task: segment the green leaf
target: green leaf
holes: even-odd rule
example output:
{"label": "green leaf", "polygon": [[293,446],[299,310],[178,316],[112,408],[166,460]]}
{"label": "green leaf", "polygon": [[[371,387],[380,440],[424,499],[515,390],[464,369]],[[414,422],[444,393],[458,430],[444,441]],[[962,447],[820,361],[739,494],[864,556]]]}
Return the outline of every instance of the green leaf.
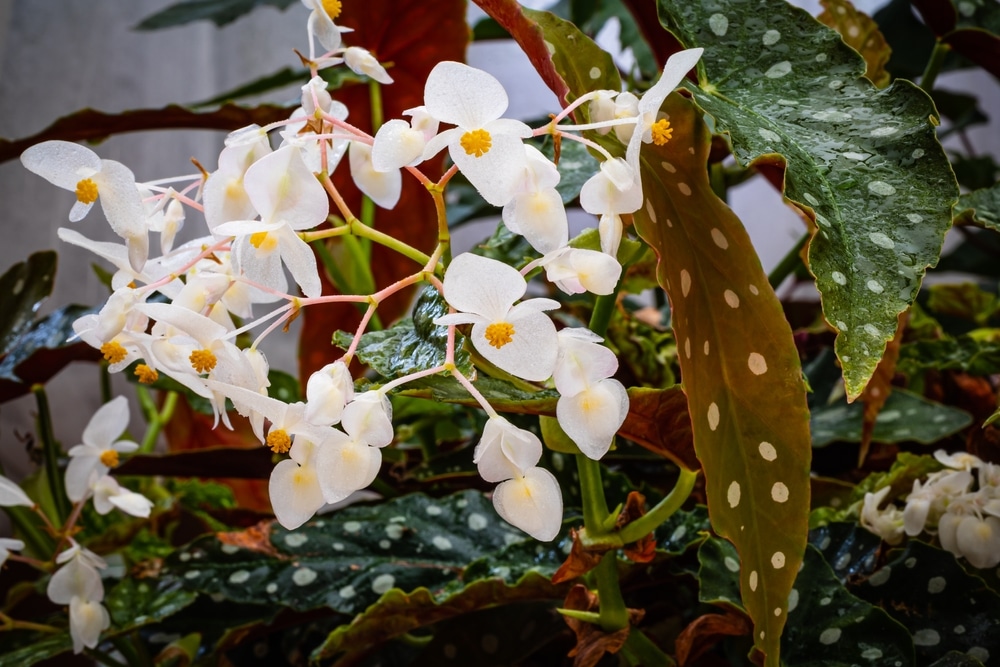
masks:
{"label": "green leaf", "polygon": [[[96,358],[100,355],[88,345],[81,343],[68,343],[70,337],[75,335],[72,325],[75,320],[85,315],[98,312],[96,308],[87,308],[83,306],[71,305],[58,310],[35,322],[8,345],[10,349],[9,353],[0,360],[0,379],[16,382],[32,382],[45,381],[36,379],[39,374],[44,374],[46,379],[62,368],[69,361],[86,358]],[[21,371],[31,373],[23,377],[16,374],[14,370],[25,363]],[[44,355],[52,350],[58,354]],[[36,353],[44,356],[35,357]]]}
{"label": "green leaf", "polygon": [[964,220],[971,221],[993,230],[1000,231],[1000,182],[990,187],[981,189],[962,195],[955,208],[955,215],[956,221]]}
{"label": "green leaf", "polygon": [[16,341],[34,322],[35,316],[42,303],[52,292],[57,263],[57,254],[53,251],[45,251],[32,254],[26,261],[15,264],[0,277],[0,357],[12,350]]}
{"label": "green leaf", "polygon": [[[560,156],[557,167],[560,175],[560,180],[556,187],[564,204],[568,204],[577,199],[585,182],[599,170],[599,163],[591,156],[587,147],[581,143],[573,141],[561,141]],[[554,142],[546,141],[540,149],[549,159],[554,159]]]}
{"label": "green leaf", "polygon": [[699,601],[706,603],[727,605],[745,611],[740,594],[740,564],[739,555],[731,542],[715,537],[709,537],[700,546],[698,552],[699,569],[698,574],[699,586]]}
{"label": "green leaf", "polygon": [[992,155],[983,155],[971,157],[960,155],[954,155],[952,163],[952,167],[958,182],[962,186],[971,190],[977,190],[991,187],[995,184],[1000,173],[1000,166]]}
{"label": "green leaf", "polygon": [[912,539],[891,561],[854,589],[859,597],[880,605],[912,634],[918,664],[929,664],[955,650],[985,662],[989,655],[997,650],[997,633],[1000,628],[1000,595],[988,588],[983,580],[966,572],[951,553]]}
{"label": "green leaf", "polygon": [[[973,419],[967,412],[940,404],[899,388],[894,389],[876,419],[872,438],[873,442],[890,443],[913,441],[925,444],[932,444],[969,426]],[[842,401],[813,409],[811,419],[812,447],[823,447],[837,441],[850,442],[861,442],[861,437],[864,406],[859,403],[849,404]]]}
{"label": "green leaf", "polygon": [[897,367],[900,372],[912,375],[927,369],[944,370],[958,370],[975,375],[986,376],[1000,372],[1000,342],[981,341],[968,335],[921,341],[902,346]]}
{"label": "green leaf", "polygon": [[211,20],[216,26],[221,27],[252,11],[261,6],[271,6],[283,10],[293,4],[296,0],[187,0],[170,6],[148,17],[135,26],[135,30],[156,30],[178,26],[201,20]]}
{"label": "green leaf", "polygon": [[655,531],[657,542],[657,548],[663,550],[672,555],[679,555],[694,545],[703,542],[709,534],[710,528],[707,506],[699,505],[689,511],[680,511],[675,513]]}
{"label": "green leaf", "polygon": [[660,21],[688,47],[705,47],[699,67],[700,88],[691,87],[698,104],[715,118],[717,130],[730,135],[735,157],[743,164],[785,166],[785,196],[815,217],[818,227],[810,243],[809,260],[828,320],[839,331],[835,347],[843,366],[848,396],[852,400],[861,394],[896,329],[898,315],[913,301],[926,267],[937,262],[943,238],[951,222],[951,207],[959,194],[946,157],[934,133],[935,108],[925,93],[908,81],[898,80],[882,91],[863,78],[865,63],[859,56],[803,10],[768,0],[741,2],[722,0],[708,4],[660,0]]}
{"label": "green leaf", "polygon": [[787,667],[838,667],[856,664],[877,667],[894,667],[913,664],[913,643],[907,630],[883,610],[850,593],[815,548],[809,547],[789,600],[789,619],[782,641],[782,658]]}
{"label": "green leaf", "polygon": [[[828,565],[841,583],[871,574],[874,569],[882,544],[881,539],[855,522],[833,522],[810,531],[809,543],[820,552]],[[805,586],[802,590],[809,591],[809,596],[813,595],[812,589]]]}
{"label": "green leaf", "polygon": [[[356,350],[357,358],[388,380],[439,366],[444,363],[446,358],[447,328],[433,324],[434,319],[448,313],[448,305],[434,287],[428,286],[421,293],[414,308],[412,317],[403,319],[389,329],[364,333]],[[457,336],[455,362],[459,370],[467,376],[474,374],[469,353],[462,348],[462,336]],[[345,350],[350,346],[353,336],[341,331],[334,333],[334,343]]]}

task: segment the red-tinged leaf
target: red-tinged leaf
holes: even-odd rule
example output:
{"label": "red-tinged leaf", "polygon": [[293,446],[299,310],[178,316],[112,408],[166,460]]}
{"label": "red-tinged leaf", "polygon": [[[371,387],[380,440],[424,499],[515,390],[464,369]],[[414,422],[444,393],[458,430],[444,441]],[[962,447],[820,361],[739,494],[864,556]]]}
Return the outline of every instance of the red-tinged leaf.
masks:
{"label": "red-tinged leaf", "polygon": [[658,62],[665,63],[669,56],[683,49],[679,41],[670,33],[660,29],[656,4],[647,0],[623,0],[635,19]]}
{"label": "red-tinged leaf", "polygon": [[698,470],[701,466],[695,453],[687,398],[680,386],[665,389],[629,388],[629,412],[620,431],[621,435],[656,453],[666,457],[689,470]]}
{"label": "red-tinged leaf", "polygon": [[[383,115],[386,120],[401,117],[404,110],[423,104],[424,83],[433,66],[443,60],[463,60],[469,35],[465,19],[465,3],[460,0],[370,0],[365,2],[346,2],[338,24],[355,29],[345,36],[345,42],[370,49],[383,63],[392,63],[388,70],[395,83],[382,87]],[[402,195],[394,210],[377,209],[373,220],[376,228],[412,246],[430,253],[436,242],[437,218],[432,198],[421,184],[404,172]],[[353,304],[330,304],[305,308],[300,343],[299,373],[303,381],[314,371],[341,356],[331,343],[333,333],[339,329],[353,333],[362,318],[359,311]],[[420,269],[414,262],[381,246],[373,245],[370,264],[377,289],[383,288]],[[334,96],[350,109],[349,122],[366,131],[373,130],[368,86],[347,86]],[[356,216],[360,214],[361,194],[352,183],[345,159],[333,176],[333,181]],[[406,289],[391,298],[379,308],[378,314],[385,326],[399,318],[408,308],[414,290]],[[443,173],[443,155],[419,166],[429,178],[436,179]],[[322,272],[325,294],[337,292]]]}
{"label": "red-tinged leaf", "polygon": [[226,104],[212,111],[193,111],[178,105],[171,105],[158,109],[137,109],[115,114],[89,109],[84,109],[63,117],[35,135],[19,140],[0,139],[0,163],[19,156],[26,148],[43,141],[53,140],[99,142],[115,134],[138,131],[172,129],[204,129],[232,131],[251,124],[265,125],[288,117],[293,108],[270,105],[255,107],[245,107],[234,104]]}
{"label": "red-tinged leaf", "polygon": [[767,655],[767,664],[778,665],[779,638],[787,616],[787,598],[803,555],[807,533],[810,455],[809,416],[800,365],[790,328],[748,236],[738,218],[713,194],[706,171],[710,137],[699,111],[689,100],[673,93],[664,105],[675,137],[663,147],[644,146],[641,165],[646,203],[635,215],[636,230],[659,255],[658,279],[670,298],[675,335],[681,350],[679,361],[693,427],[695,448],[705,470],[710,515],[715,531],[733,542],[740,554],[743,601],[755,623],[754,643]]}
{"label": "red-tinged leaf", "polygon": [[876,370],[861,396],[864,407],[862,426],[862,435],[857,466],[861,468],[867,456],[874,432],[876,420],[892,391],[892,382],[895,372],[909,311],[904,311],[899,317],[896,335],[887,345],[885,353]]}
{"label": "red-tinged leaf", "polygon": [[988,31],[976,28],[967,28],[953,31],[943,38],[942,42],[947,44],[956,52],[974,62],[994,76],[1000,79],[1000,37]]}
{"label": "red-tinged leaf", "polygon": [[690,623],[678,636],[676,642],[676,656],[678,664],[683,667],[696,659],[705,652],[710,649],[724,637],[748,635],[752,629],[749,619],[743,614],[736,611],[727,609],[723,614],[714,613],[702,615]]}

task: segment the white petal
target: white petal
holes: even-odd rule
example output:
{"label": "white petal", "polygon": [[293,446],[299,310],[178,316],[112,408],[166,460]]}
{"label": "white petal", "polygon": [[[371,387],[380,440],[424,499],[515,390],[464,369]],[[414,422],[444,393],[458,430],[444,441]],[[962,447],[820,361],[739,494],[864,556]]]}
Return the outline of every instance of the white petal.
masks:
{"label": "white petal", "polygon": [[341,419],[342,414],[347,403],[353,399],[354,391],[353,379],[347,366],[343,361],[336,361],[313,373],[307,381],[306,394],[307,399],[306,420],[313,424],[328,426],[338,423]]}
{"label": "white petal", "polygon": [[138,493],[122,488],[118,493],[109,497],[109,502],[122,511],[132,516],[144,518],[149,518],[153,504],[149,499]]}
{"label": "white petal", "polygon": [[254,206],[265,222],[283,221],[296,230],[309,229],[323,222],[329,213],[328,197],[323,187],[304,163],[299,149],[293,146],[287,146],[259,159],[247,170],[244,180],[244,186]]}
{"label": "white petal", "polygon": [[372,447],[363,442],[352,439],[342,443],[324,444],[316,456],[316,468],[324,498],[329,504],[342,500],[354,492],[370,485],[377,475],[381,465],[381,449]]}
{"label": "white petal", "polygon": [[412,128],[406,121],[399,119],[393,119],[382,125],[375,136],[372,147],[371,160],[374,169],[381,172],[386,172],[399,169],[405,166],[413,166],[422,161],[422,155],[427,141],[423,133]]}
{"label": "white petal", "polygon": [[4,476],[0,475],[0,507],[22,506],[31,507],[35,504],[25,492],[16,484]]}
{"label": "white petal", "polygon": [[546,314],[529,308],[512,310],[505,321],[513,326],[514,330],[510,341],[498,348],[490,344],[485,335],[488,325],[480,323],[474,324],[471,338],[476,350],[492,363],[515,376],[531,381],[542,381],[551,376],[558,353],[558,341],[554,324]]}
{"label": "white petal", "polygon": [[580,192],[580,205],[585,211],[598,215],[609,213],[632,213],[642,206],[642,189],[636,172],[624,160],[616,159],[602,162],[601,170],[585,182]]}
{"label": "white petal", "polygon": [[21,161],[25,168],[41,176],[58,187],[74,191],[79,181],[92,175],[101,169],[101,160],[98,155],[86,147],[66,141],[48,141],[28,148],[21,154]]}
{"label": "white petal", "polygon": [[627,392],[621,383],[613,379],[605,379],[572,396],[562,396],[557,403],[557,418],[561,427],[579,447],[581,451],[590,458],[598,460],[608,451],[615,435],[627,415],[629,403]]}
{"label": "white petal", "polygon": [[371,53],[364,49],[359,47],[348,47],[345,51],[343,56],[345,64],[356,73],[365,75],[374,80],[384,84],[392,84],[393,80],[378,61]]}
{"label": "white petal", "polygon": [[568,241],[568,219],[561,197],[556,190],[550,189],[528,192],[520,194],[504,207],[503,223],[513,232],[523,235],[535,250],[543,254],[551,252],[566,245]]}
{"label": "white petal", "polygon": [[285,226],[274,233],[278,239],[280,256],[293,278],[300,287],[304,295],[311,298],[319,297],[322,293],[322,286],[318,271],[318,267],[314,253],[307,243],[300,238],[291,228]]}
{"label": "white petal", "polygon": [[493,133],[489,151],[479,157],[468,153],[461,146],[459,141],[455,141],[449,145],[450,155],[457,166],[487,202],[495,206],[505,206],[516,193],[527,162],[524,145],[519,137]]}
{"label": "white petal", "polygon": [[955,537],[958,549],[973,566],[981,569],[992,568],[1000,563],[1000,521],[997,517],[989,516],[984,519],[972,515],[964,517],[958,524]]}
{"label": "white petal", "polygon": [[342,416],[342,425],[344,429],[351,437],[362,441],[374,447],[382,447],[391,443],[394,436],[394,429],[392,423],[392,409],[388,399],[384,394],[378,391],[368,391],[359,395],[345,407]]}
{"label": "white petal", "polygon": [[100,602],[79,597],[74,597],[70,602],[69,614],[70,628],[74,653],[81,653],[84,647],[95,648],[99,642],[101,632],[110,626],[110,620],[109,613]]}
{"label": "white petal", "polygon": [[444,295],[447,302],[456,310],[466,313],[475,313],[493,321],[503,318],[516,300],[523,296],[527,288],[527,283],[517,270],[501,262],[469,253],[464,253],[454,258],[448,267],[444,280]]}
{"label": "white petal", "polygon": [[444,61],[437,64],[429,74],[425,86],[424,100],[428,113],[441,122],[453,124],[461,128],[471,129],[478,128],[501,116],[508,106],[508,97],[502,85],[495,77],[483,71],[458,62]]}
{"label": "white petal", "polygon": [[482,437],[475,450],[474,460],[483,479],[489,482],[499,482],[523,475],[525,471],[537,464],[541,456],[542,448],[540,440],[533,433],[518,428],[502,417],[492,417],[486,423]]}
{"label": "white petal", "polygon": [[600,344],[601,338],[587,329],[563,329],[558,333],[559,345],[559,354],[553,376],[556,388],[563,397],[572,396],[599,380],[612,377],[617,371],[619,364],[616,354],[605,346]]}
{"label": "white petal", "polygon": [[372,163],[372,148],[360,142],[351,142],[349,155],[351,175],[359,189],[381,208],[393,209],[401,196],[402,176],[398,169],[384,171],[376,170]]}
{"label": "white petal", "polygon": [[301,466],[293,460],[286,459],[279,462],[272,471],[269,482],[269,492],[272,508],[279,523],[288,530],[293,530],[309,520],[324,503],[323,495],[315,468],[311,466]]}
{"label": "white petal", "polygon": [[85,558],[81,553],[77,553],[52,575],[47,586],[47,597],[57,604],[68,604],[75,596],[91,600],[99,600],[103,599],[104,590],[100,575],[96,567]]}
{"label": "white petal", "polygon": [[83,443],[104,449],[110,447],[114,440],[124,432],[128,425],[130,416],[128,401],[124,396],[119,396],[104,405],[96,411],[83,432],[82,439]]}
{"label": "white petal", "polygon": [[658,111],[664,100],[681,82],[686,74],[697,64],[703,52],[703,48],[692,48],[675,53],[669,57],[657,82],[648,90],[643,95],[639,102],[638,110],[641,114],[650,111]]}
{"label": "white petal", "polygon": [[140,271],[145,262],[148,250],[148,229],[145,221],[146,217],[140,194],[137,188],[134,175],[124,164],[111,160],[102,160],[102,170],[93,176],[99,190],[99,199],[104,213],[110,225],[117,235],[127,241],[133,270]]}
{"label": "white petal", "polygon": [[615,257],[594,250],[575,248],[571,248],[557,256],[554,261],[545,263],[547,278],[569,294],[575,294],[584,291],[599,295],[607,295],[613,293],[621,274],[622,268]]}
{"label": "white petal", "polygon": [[541,541],[550,541],[558,535],[561,526],[563,505],[560,487],[555,477],[547,470],[535,467],[528,470],[523,477],[512,479],[501,483],[494,491],[493,500],[496,511],[506,521]]}

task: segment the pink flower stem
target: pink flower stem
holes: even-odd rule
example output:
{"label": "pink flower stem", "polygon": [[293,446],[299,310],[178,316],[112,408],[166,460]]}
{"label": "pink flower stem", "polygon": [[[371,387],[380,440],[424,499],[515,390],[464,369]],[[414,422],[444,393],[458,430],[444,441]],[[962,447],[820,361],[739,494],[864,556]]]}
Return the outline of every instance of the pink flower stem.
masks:
{"label": "pink flower stem", "polygon": [[482,395],[473,385],[471,381],[467,378],[452,365],[451,370],[452,375],[459,381],[480,405],[490,418],[498,417],[499,415]]}

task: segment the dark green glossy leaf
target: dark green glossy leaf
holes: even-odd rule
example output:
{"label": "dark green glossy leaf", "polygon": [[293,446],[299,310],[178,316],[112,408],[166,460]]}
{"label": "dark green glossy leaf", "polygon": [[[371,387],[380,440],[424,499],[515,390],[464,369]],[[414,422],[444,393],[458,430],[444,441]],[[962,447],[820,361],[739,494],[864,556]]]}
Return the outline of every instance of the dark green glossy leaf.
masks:
{"label": "dark green glossy leaf", "polygon": [[955,208],[955,216],[957,220],[968,219],[990,229],[1000,231],[1000,184],[996,184],[991,187],[981,189],[962,195]]}
{"label": "dark green glossy leaf", "polygon": [[880,538],[862,527],[856,522],[835,522],[810,530],[809,543],[820,552],[828,565],[842,584],[851,579],[870,574],[874,569],[882,543]]}
{"label": "dark green glossy leaf", "polygon": [[976,375],[987,376],[1000,372],[1000,343],[980,340],[967,335],[962,336],[920,341],[902,346],[898,366],[899,371],[912,375],[927,369],[946,370],[957,370]]}
{"label": "dark green glossy leaf", "polygon": [[705,540],[709,533],[710,527],[707,506],[699,505],[690,511],[678,511],[656,530],[657,548],[663,550],[672,555],[678,555],[684,552],[692,546]]}
{"label": "dark green glossy leaf", "polygon": [[958,651],[983,661],[1000,651],[1000,595],[989,589],[981,579],[966,572],[951,553],[912,539],[901,552],[896,552],[896,557],[854,589],[857,595],[880,606],[908,629],[913,638],[918,664],[928,664],[943,657],[950,651]]}
{"label": "dark green glossy leaf", "polygon": [[295,0],[187,0],[170,6],[146,18],[135,27],[136,30],[156,30],[178,26],[201,20],[210,20],[220,27],[230,23],[261,6],[271,6],[283,10],[292,5]]}
{"label": "dark green glossy leaf", "polygon": [[19,338],[33,323],[37,312],[42,303],[52,292],[57,263],[57,255],[53,250],[33,253],[25,262],[20,262],[14,265],[0,277],[0,356],[10,352]]}
{"label": "dark green glossy leaf", "polygon": [[[891,443],[910,441],[931,444],[968,426],[973,418],[966,412],[937,403],[902,389],[895,388],[876,419],[872,440],[876,442]],[[844,400],[834,404],[813,408],[811,420],[812,443],[814,447],[823,447],[835,441],[861,442],[863,407],[860,403],[847,404]]]}
{"label": "dark green glossy leaf", "polygon": [[[58,310],[34,323],[9,344],[10,352],[0,360],[0,379],[20,382],[28,378],[19,377],[15,372],[16,368],[37,353],[71,347],[81,349],[70,356],[66,363],[71,360],[100,355],[83,343],[69,343],[69,338],[75,335],[72,325],[75,320],[84,315],[96,313],[98,309],[71,305]],[[53,370],[53,374],[62,367]],[[35,364],[34,360],[28,366]]]}
{"label": "dark green glossy leaf", "polygon": [[875,667],[896,667],[913,664],[913,645],[907,630],[882,609],[854,596],[844,588],[841,582],[817,550],[811,547],[806,550],[803,566],[796,580],[788,605],[788,621],[782,641],[782,661],[790,667],[846,667],[850,665],[871,665]]}
{"label": "dark green glossy leaf", "polygon": [[[437,290],[429,286],[422,291],[414,308],[412,317],[403,319],[389,329],[364,333],[356,351],[357,358],[387,379],[393,379],[442,365],[446,359],[447,328],[433,324],[433,319],[448,313],[448,306]],[[459,370],[467,376],[472,374],[473,370],[469,354],[462,347],[462,336],[457,336],[455,362]],[[334,335],[334,344],[344,349],[348,348],[354,336],[338,330]]]}
{"label": "dark green glossy leaf", "polygon": [[701,544],[698,551],[699,570],[698,577],[700,585],[699,592],[699,600],[707,603],[728,605],[745,611],[740,594],[740,562],[738,553],[729,541],[714,537],[710,537]]}
{"label": "dark green glossy leaf", "polygon": [[700,88],[691,87],[698,104],[715,118],[717,131],[729,133],[735,155],[742,164],[785,166],[785,195],[814,216],[818,226],[810,244],[809,265],[821,295],[826,319],[839,331],[836,348],[843,366],[848,396],[855,399],[867,384],[896,328],[897,316],[913,301],[926,267],[936,263],[958,192],[930,118],[936,113],[930,98],[913,84],[900,80],[879,91],[863,75],[866,63],[833,32],[819,24],[803,10],[768,0],[741,2],[726,0],[706,4],[660,0],[660,19],[687,47],[706,47],[699,66]]}

